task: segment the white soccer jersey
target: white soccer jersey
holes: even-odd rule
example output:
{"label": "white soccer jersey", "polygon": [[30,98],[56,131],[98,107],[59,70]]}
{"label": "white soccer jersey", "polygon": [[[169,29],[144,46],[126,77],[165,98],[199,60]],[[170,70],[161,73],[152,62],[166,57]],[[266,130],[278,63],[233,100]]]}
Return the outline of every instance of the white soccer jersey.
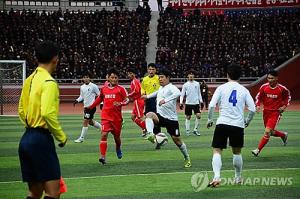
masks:
{"label": "white soccer jersey", "polygon": [[182,105],[184,96],[186,96],[186,99],[185,104],[193,105],[197,105],[198,104],[203,103],[203,102],[200,90],[200,86],[199,82],[195,81],[188,81],[183,85],[180,98],[180,102]]}
{"label": "white soccer jersey", "polygon": [[208,107],[216,107],[217,103],[219,107],[219,117],[217,120],[216,124],[223,124],[245,128],[244,121],[244,109],[246,104],[249,111],[255,112],[255,105],[254,101],[249,92],[245,87],[234,81],[230,81],[218,87],[213,95],[212,99]]}
{"label": "white soccer jersey", "polygon": [[[157,100],[157,106],[156,104],[157,109],[157,113],[161,115],[163,117],[170,120],[177,121],[178,121],[177,109],[176,105],[177,103],[177,99],[180,95],[180,91],[176,86],[171,83],[167,84],[169,85],[163,86],[165,87],[160,86],[159,90],[149,95],[148,94],[148,98],[157,97],[156,102]],[[163,104],[160,106],[159,107],[159,103],[161,100],[165,100],[165,104]]]}
{"label": "white soccer jersey", "polygon": [[91,82],[88,85],[84,84],[80,87],[80,95],[76,100],[79,102],[83,101],[84,105],[84,107],[89,107],[94,101],[96,96],[98,96],[100,92],[98,86]]}

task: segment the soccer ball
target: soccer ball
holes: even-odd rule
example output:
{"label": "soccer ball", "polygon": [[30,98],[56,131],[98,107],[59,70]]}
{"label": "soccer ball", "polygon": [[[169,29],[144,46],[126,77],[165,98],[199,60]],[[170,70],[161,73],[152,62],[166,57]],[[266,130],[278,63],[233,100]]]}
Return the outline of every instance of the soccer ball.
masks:
{"label": "soccer ball", "polygon": [[163,132],[156,134],[155,137],[156,143],[160,144],[162,146],[168,143],[168,138],[165,133],[161,133]]}

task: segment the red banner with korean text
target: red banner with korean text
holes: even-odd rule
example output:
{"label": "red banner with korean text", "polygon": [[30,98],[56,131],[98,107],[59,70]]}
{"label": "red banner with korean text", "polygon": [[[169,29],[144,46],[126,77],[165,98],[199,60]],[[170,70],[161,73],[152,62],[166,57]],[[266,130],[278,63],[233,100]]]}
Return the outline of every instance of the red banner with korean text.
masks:
{"label": "red banner with korean text", "polygon": [[173,7],[174,8],[182,8],[186,9],[193,8],[208,8],[210,9],[215,8],[219,9],[224,8],[235,8],[256,7],[266,7],[293,6],[300,5],[300,0],[169,0],[169,6]]}

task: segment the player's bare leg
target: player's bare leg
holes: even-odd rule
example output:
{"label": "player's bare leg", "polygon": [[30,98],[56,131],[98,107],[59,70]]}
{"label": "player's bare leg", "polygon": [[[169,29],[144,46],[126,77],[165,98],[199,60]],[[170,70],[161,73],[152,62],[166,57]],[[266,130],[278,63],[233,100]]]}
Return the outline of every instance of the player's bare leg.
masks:
{"label": "player's bare leg", "polygon": [[252,154],[256,157],[258,156],[261,151],[268,142],[269,141],[272,130],[271,128],[266,127],[265,130],[264,135],[261,139],[259,143],[258,148],[251,151]]}
{"label": "player's bare leg", "polygon": [[101,124],[98,122],[92,119],[89,120],[89,125],[95,127],[97,129],[101,129]]}
{"label": "player's bare leg", "polygon": [[44,189],[43,184],[44,183],[38,182],[29,182],[28,185],[29,190],[28,197],[29,198],[41,198],[43,194]]}
{"label": "player's bare leg", "polygon": [[214,174],[214,178],[213,179],[208,185],[208,187],[216,187],[220,185],[221,181],[220,175],[222,164],[221,156],[222,152],[222,149],[218,148],[213,148],[213,152],[212,165]]}
{"label": "player's bare leg", "polygon": [[43,184],[45,192],[45,196],[48,196],[50,198],[55,198],[55,199],[60,197],[60,179],[56,180],[53,180],[45,182]]}
{"label": "player's bare leg", "polygon": [[242,179],[241,174],[242,173],[243,161],[241,153],[241,148],[239,147],[232,147],[233,159],[233,166],[235,169],[235,182],[236,184],[240,184],[242,183]]}
{"label": "player's bare leg", "polygon": [[191,162],[187,148],[185,144],[181,139],[182,138],[178,137],[172,135],[171,138],[172,136],[173,141],[177,146],[180,150],[184,157],[185,162],[184,163],[184,167],[187,168],[191,167],[191,165],[192,167]]}
{"label": "player's bare leg", "polygon": [[101,135],[101,140],[99,144],[99,148],[100,154],[99,162],[103,164],[106,164],[106,159],[107,143],[107,137],[109,132],[102,132]]}
{"label": "player's bare leg", "polygon": [[186,115],[185,126],[186,131],[186,135],[189,136],[190,134],[190,125],[191,115]]}
{"label": "player's bare leg", "polygon": [[201,114],[202,113],[196,113],[195,124],[194,131],[193,132],[196,136],[200,136],[200,133],[198,129],[199,129]]}

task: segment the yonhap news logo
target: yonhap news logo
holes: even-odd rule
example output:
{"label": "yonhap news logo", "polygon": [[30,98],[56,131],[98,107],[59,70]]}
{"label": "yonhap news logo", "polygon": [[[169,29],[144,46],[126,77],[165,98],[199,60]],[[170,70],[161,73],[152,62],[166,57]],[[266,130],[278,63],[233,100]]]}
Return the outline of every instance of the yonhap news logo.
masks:
{"label": "yonhap news logo", "polygon": [[[238,181],[234,178],[223,178],[219,179],[221,180],[220,186],[232,185],[237,185],[244,186],[242,185],[249,186],[289,186],[293,185],[293,177],[245,177]],[[193,174],[191,178],[191,184],[195,192],[198,192],[203,190],[208,187],[209,181],[208,175],[207,172],[198,172],[194,174]]]}
{"label": "yonhap news logo", "polygon": [[209,183],[208,175],[207,172],[198,172],[194,174],[193,175],[191,178],[191,184],[195,192],[198,192],[205,189]]}

